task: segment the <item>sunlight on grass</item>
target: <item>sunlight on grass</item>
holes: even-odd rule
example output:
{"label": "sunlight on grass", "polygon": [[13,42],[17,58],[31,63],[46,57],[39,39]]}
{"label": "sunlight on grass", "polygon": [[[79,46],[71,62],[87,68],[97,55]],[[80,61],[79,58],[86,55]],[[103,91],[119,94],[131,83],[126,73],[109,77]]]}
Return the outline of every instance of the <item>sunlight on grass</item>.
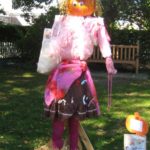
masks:
{"label": "sunlight on grass", "polygon": [[[48,77],[39,74],[34,71],[29,71],[22,70],[10,69],[5,68],[5,73],[3,70],[0,74],[1,83],[0,86],[0,144],[3,150],[31,150],[47,143],[51,137],[51,124],[50,120],[43,117],[43,95],[46,81]],[[128,115],[132,115],[136,110],[140,113],[142,117],[150,123],[150,80],[145,81],[141,80],[115,79],[113,82],[112,106],[109,112],[107,109],[107,78],[104,78],[97,82],[96,81],[96,86],[98,97],[100,101],[102,115],[97,118],[89,119],[81,122],[94,147],[95,150],[123,150],[123,135],[128,132],[125,126],[125,120]],[[150,150],[150,132],[147,136],[148,142],[147,149]]]}
{"label": "sunlight on grass", "polygon": [[120,112],[115,111],[114,113],[113,111],[113,117],[123,119],[126,117],[126,113],[124,112],[122,112],[118,111]]}
{"label": "sunlight on grass", "polygon": [[147,102],[143,102],[141,106],[141,104],[136,104],[136,108],[137,107],[150,108],[150,104],[149,99]]}
{"label": "sunlight on grass", "polygon": [[24,95],[29,91],[27,89],[23,88],[18,88],[16,87],[12,89],[10,93],[11,94],[17,94]]}
{"label": "sunlight on grass", "polygon": [[12,84],[16,82],[12,80],[11,80],[6,80],[5,83],[8,84]]}
{"label": "sunlight on grass", "polygon": [[101,129],[102,130],[97,130],[96,133],[98,136],[102,136],[106,134],[106,131],[105,131]]}
{"label": "sunlight on grass", "polygon": [[14,142],[14,138],[12,134],[12,136],[10,135],[1,135],[0,138],[0,142],[3,143],[9,143],[7,144],[12,143]]}
{"label": "sunlight on grass", "polygon": [[7,93],[4,93],[0,92],[0,100],[7,100]]}
{"label": "sunlight on grass", "polygon": [[31,78],[35,76],[31,73],[25,73],[21,76],[25,78]]}
{"label": "sunlight on grass", "polygon": [[9,115],[10,113],[10,111],[3,111],[5,112],[0,112],[0,115],[4,116],[2,117]]}
{"label": "sunlight on grass", "polygon": [[33,142],[33,146],[36,148],[40,147],[38,146],[40,145],[41,146],[46,144],[47,142],[48,144],[49,139],[43,138],[36,138]]}
{"label": "sunlight on grass", "polygon": [[125,96],[141,96],[139,97],[146,96],[144,97],[149,96],[150,99],[150,94],[148,93],[142,93],[136,92],[132,92],[130,93],[125,93]]}

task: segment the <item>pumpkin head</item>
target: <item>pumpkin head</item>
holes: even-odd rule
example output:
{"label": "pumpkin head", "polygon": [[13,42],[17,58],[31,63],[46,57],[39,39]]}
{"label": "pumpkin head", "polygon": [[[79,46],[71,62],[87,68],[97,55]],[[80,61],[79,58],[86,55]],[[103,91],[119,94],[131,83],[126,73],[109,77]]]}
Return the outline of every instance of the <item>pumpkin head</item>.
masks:
{"label": "pumpkin head", "polygon": [[138,112],[134,112],[136,113],[133,115],[131,115],[127,116],[126,123],[126,128],[127,128],[129,132],[134,133],[138,135],[143,136],[147,134],[148,132],[148,123],[143,119],[141,117]]}
{"label": "pumpkin head", "polygon": [[96,4],[95,0],[67,0],[67,14],[75,16],[88,16],[92,15],[95,11],[95,2]]}

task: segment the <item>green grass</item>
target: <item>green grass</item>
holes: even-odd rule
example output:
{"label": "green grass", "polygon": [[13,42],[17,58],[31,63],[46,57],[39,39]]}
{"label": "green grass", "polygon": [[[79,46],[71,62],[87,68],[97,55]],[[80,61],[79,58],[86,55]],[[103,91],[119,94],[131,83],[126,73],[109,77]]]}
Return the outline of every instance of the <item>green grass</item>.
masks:
{"label": "green grass", "polygon": [[[0,150],[31,150],[47,143],[51,136],[51,121],[43,117],[43,94],[45,83],[47,79],[47,76],[38,74],[34,71],[26,69],[14,69],[10,68],[1,68],[0,71]],[[95,82],[97,91],[101,106],[101,116],[95,119],[89,119],[82,122],[82,124],[88,135],[95,149],[96,150],[123,150],[123,135],[128,132],[125,126],[125,120],[128,114],[133,114],[136,110],[141,114],[144,119],[150,122],[150,80],[136,80],[123,78],[121,79],[115,78],[113,81],[113,101],[111,110],[107,112],[107,82],[106,78],[101,78],[100,81]],[[150,133],[147,136],[147,150],[150,150]]]}

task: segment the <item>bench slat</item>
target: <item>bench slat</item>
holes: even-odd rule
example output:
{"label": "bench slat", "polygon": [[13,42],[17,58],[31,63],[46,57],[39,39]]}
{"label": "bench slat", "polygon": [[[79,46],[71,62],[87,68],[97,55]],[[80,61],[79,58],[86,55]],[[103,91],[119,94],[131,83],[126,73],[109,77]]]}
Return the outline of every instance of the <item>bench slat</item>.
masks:
{"label": "bench slat", "polygon": [[[139,58],[136,56],[139,56],[139,44],[135,45],[111,45],[112,53],[112,57],[114,61],[114,63],[127,64],[129,64],[135,67],[136,71],[136,73],[138,73],[139,67]],[[93,54],[91,58],[89,58],[88,62],[103,63],[104,61],[104,60],[101,55],[100,51],[98,47],[95,47]]]}

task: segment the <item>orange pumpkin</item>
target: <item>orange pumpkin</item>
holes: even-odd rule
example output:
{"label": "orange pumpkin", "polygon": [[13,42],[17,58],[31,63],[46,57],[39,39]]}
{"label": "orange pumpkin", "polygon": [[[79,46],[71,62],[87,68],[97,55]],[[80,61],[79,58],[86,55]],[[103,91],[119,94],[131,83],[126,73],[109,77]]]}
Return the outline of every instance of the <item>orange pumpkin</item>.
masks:
{"label": "orange pumpkin", "polygon": [[67,14],[75,16],[89,16],[93,14],[95,10],[95,2],[96,4],[95,0],[68,0],[67,3]]}
{"label": "orange pumpkin", "polygon": [[148,123],[140,116],[138,112],[135,112],[134,115],[131,115],[127,116],[126,121],[126,127],[129,132],[134,133],[138,135],[143,136],[147,134],[148,132]]}

